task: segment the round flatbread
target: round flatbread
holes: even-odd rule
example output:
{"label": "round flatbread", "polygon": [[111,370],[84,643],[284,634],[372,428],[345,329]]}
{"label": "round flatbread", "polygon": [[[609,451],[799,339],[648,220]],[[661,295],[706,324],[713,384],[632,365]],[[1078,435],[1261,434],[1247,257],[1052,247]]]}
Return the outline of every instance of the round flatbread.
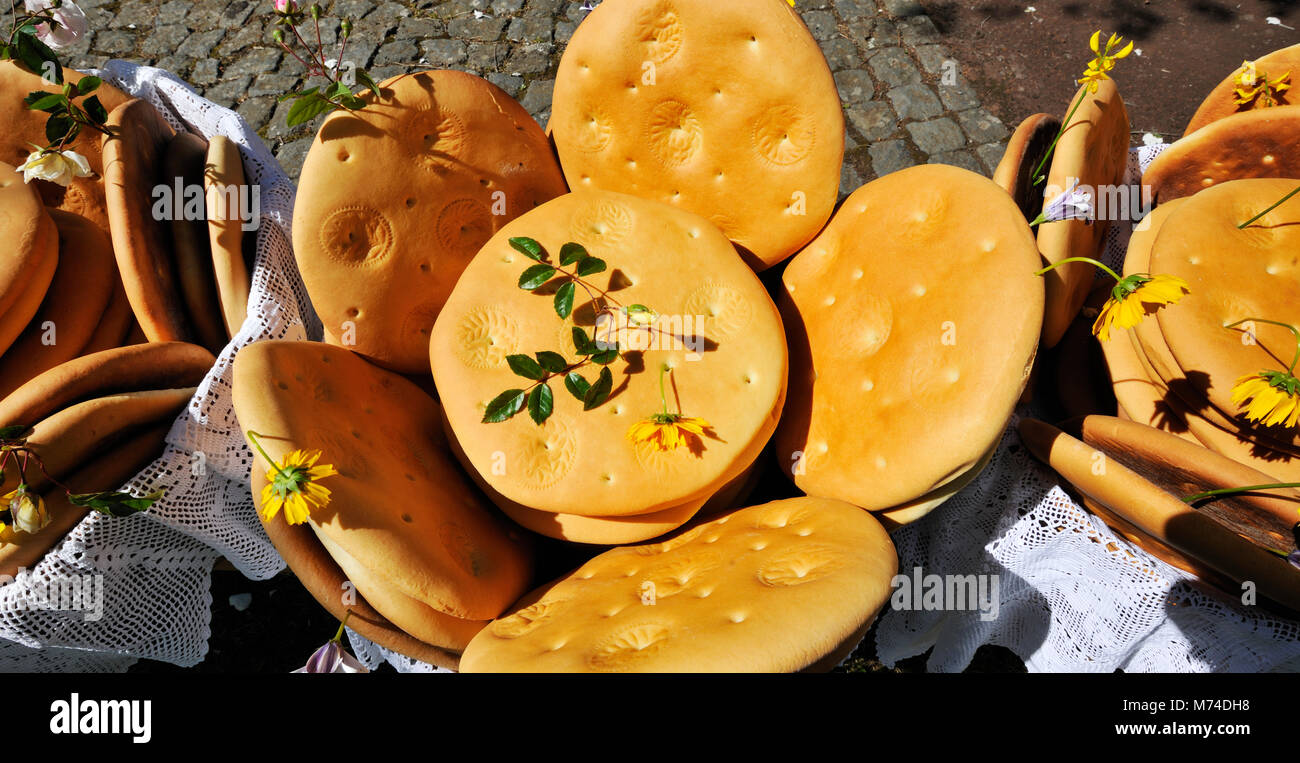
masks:
{"label": "round flatbread", "polygon": [[134,99],[109,113],[108,125],[116,132],[113,137],[105,136],[103,143],[105,192],[114,249],[122,279],[135,316],[149,341],[184,341],[190,338],[190,330],[172,259],[171,235],[168,222],[155,215],[153,190],[161,173],[163,156],[174,132],[153,106],[142,100]]}
{"label": "round flatbread", "polygon": [[350,347],[386,367],[405,373],[427,370],[429,330],[465,266],[485,242],[507,222],[566,191],[560,170],[539,127],[521,106],[494,85],[478,77],[457,71],[431,71],[399,76],[382,83],[380,98],[366,92],[366,108],[352,112],[339,110],[325,120],[304,162],[294,214],[295,255],[305,284],[324,327],[326,342]]}
{"label": "round flatbread", "polygon": [[[364,598],[343,595],[354,590],[357,585],[323,546],[318,535],[310,525],[290,525],[277,516],[274,521],[262,523],[270,540],[295,576],[324,609],[341,622],[347,616],[348,627],[373,642],[400,654],[446,669],[457,670],[459,665],[459,656],[447,649],[425,643],[394,624],[378,611]],[[266,482],[265,472],[255,468],[251,474],[251,493],[255,505]],[[441,621],[449,616],[428,609],[431,621]]]}
{"label": "round flatbread", "polygon": [[1170,215],[1158,233],[1150,255],[1151,271],[1184,278],[1190,291],[1176,306],[1158,311],[1155,316],[1172,357],[1196,391],[1243,432],[1255,431],[1290,448],[1300,447],[1300,438],[1295,431],[1275,427],[1266,429],[1246,420],[1231,399],[1231,389],[1240,377],[1267,369],[1284,370],[1295,353],[1295,339],[1287,329],[1262,323],[1255,326],[1253,342],[1243,328],[1226,329],[1227,324],[1253,316],[1300,326],[1300,265],[1293,254],[1300,246],[1300,207],[1283,204],[1244,230],[1237,226],[1293,189],[1296,181],[1279,179],[1254,179],[1229,182],[1198,193]]}
{"label": "round flatbread", "polygon": [[59,365],[30,380],[0,401],[0,426],[31,424],[79,402],[118,393],[193,387],[200,383],[216,359],[204,348],[184,343],[150,343],[108,350],[79,357]]}
{"label": "round flatbread", "polygon": [[791,261],[785,272],[781,306],[791,349],[790,394],[776,439],[777,456],[787,465],[798,459],[793,480],[806,494],[842,499],[874,511],[889,509],[935,492],[975,467],[1001,435],[1034,361],[1043,307],[1043,284],[1034,273],[1040,263],[1033,236],[1017,206],[1001,188],[972,172],[944,165],[925,165],[893,173],[864,186],[848,198],[822,234]]}
{"label": "round flatbread", "polygon": [[[1257,108],[1254,104],[1246,105],[1236,103],[1236,93],[1244,68],[1238,67],[1212,90],[1194,114],[1183,135],[1188,135],[1215,121],[1240,112]],[[1292,76],[1291,83],[1293,87],[1300,86],[1300,44],[1271,52],[1253,61],[1258,76],[1266,75],[1271,81],[1290,72]],[[1275,95],[1278,105],[1296,105],[1292,89]]]}
{"label": "round flatbread", "polygon": [[[1226,116],[1177,141],[1156,157],[1146,169],[1142,181],[1158,204],[1197,193],[1205,189],[1234,180],[1252,178],[1300,178],[1300,106],[1281,106],[1272,108],[1247,111]],[[1293,180],[1291,187],[1295,187],[1300,180]]]}
{"label": "round flatbread", "polygon": [[572,189],[603,189],[636,195],[687,209],[710,220],[735,243],[750,266],[759,271],[785,259],[809,241],[829,218],[837,198],[844,147],[843,107],[825,57],[797,13],[781,0],[628,0],[599,6],[585,18],[565,48],[556,76],[550,125],[567,181]]}
{"label": "round flatbread", "polygon": [[76,357],[91,339],[108,305],[116,279],[116,265],[108,236],[87,218],[52,208],[49,213],[58,230],[59,252],[55,274],[39,308],[26,328],[0,359],[0,398],[5,397],[28,380],[61,363]]}
{"label": "round flatbread", "polygon": [[[451,427],[472,466],[493,489],[516,503],[540,511],[604,517],[649,514],[710,496],[750,466],[771,434],[785,396],[787,358],[780,318],[763,285],[722,234],[697,215],[656,202],[601,190],[564,195],[509,223],[488,242],[468,266],[436,322],[430,347],[432,372]],[[510,371],[507,355],[551,351],[578,362],[571,334],[576,325],[591,338],[618,340],[624,356],[611,362],[612,392],[607,401],[589,411],[566,389],[563,374],[551,380],[553,414],[538,426],[524,410],[502,423],[482,423],[487,404],[504,391],[533,384]],[[549,285],[532,294],[515,286],[525,269],[538,264],[510,246],[510,237],[529,237],[541,243],[550,262],[559,266],[563,245],[574,241],[608,266],[585,279],[592,290],[609,289],[610,305],[645,305],[658,314],[647,330],[628,328],[628,318],[620,314],[596,330],[596,311],[586,289],[576,288],[572,315],[559,319]],[[711,428],[689,445],[663,452],[648,443],[628,441],[632,426],[663,410],[659,370],[670,366],[664,395],[670,412],[703,419]],[[594,363],[575,370],[593,385],[599,380]]]}
{"label": "round flatbread", "polygon": [[58,263],[58,232],[34,187],[23,182],[21,175],[15,172],[13,166],[0,162],[0,211],[0,235],[9,245],[6,256],[0,259],[0,355],[8,348],[29,323],[38,309],[53,278]]}
{"label": "round flatbread", "polygon": [[166,145],[158,184],[170,188],[174,207],[169,227],[174,255],[177,281],[185,304],[187,318],[194,329],[198,342],[214,353],[219,353],[228,338],[222,322],[213,270],[213,257],[209,248],[207,215],[202,198],[194,199],[190,195],[203,188],[208,145],[200,136],[188,132],[179,132]]}
{"label": "round flatbread", "polygon": [[1020,425],[1021,437],[1034,455],[1050,464],[1061,476],[1094,501],[1102,505],[1151,538],[1205,564],[1234,581],[1253,581],[1261,594],[1295,611],[1300,609],[1300,571],[1261,546],[1288,553],[1297,549],[1291,531],[1300,497],[1294,490],[1280,489],[1264,494],[1245,494],[1189,505],[1180,499],[1205,490],[1270,483],[1272,478],[1192,443],[1156,429],[1108,417],[1093,416],[1083,420],[1083,442],[1041,422],[1025,418]]}
{"label": "round flatbread", "polygon": [[[1070,257],[1100,258],[1110,220],[1116,217],[1116,210],[1100,210],[1102,191],[1118,187],[1124,182],[1129,148],[1129,120],[1124,103],[1113,80],[1100,82],[1096,93],[1088,93],[1085,85],[1075,97],[1084,99],[1057,144],[1043,189],[1046,201],[1066,191],[1075,183],[1092,189],[1098,206],[1096,221],[1065,220],[1040,224],[1037,234],[1038,247],[1047,263],[1055,263]],[[1043,320],[1043,345],[1051,348],[1059,341],[1080,309],[1092,285],[1095,268],[1089,264],[1076,262],[1059,267],[1045,274],[1046,310]],[[1107,194],[1107,198],[1118,198],[1117,194]]]}
{"label": "round flatbread", "polygon": [[[391,583],[397,591],[442,613],[470,621],[493,618],[525,591],[531,575],[529,553],[519,538],[492,517],[486,502],[458,469],[441,435],[439,406],[414,385],[395,374],[376,368],[348,350],[319,343],[281,340],[254,343],[241,350],[234,363],[233,401],[242,429],[261,433],[266,450],[277,462],[296,449],[323,451],[320,463],[333,465],[340,472],[323,485],[333,493],[328,505],[313,511],[308,521],[373,574]],[[270,466],[258,455],[253,468],[266,471]]]}
{"label": "round flatbread", "polygon": [[244,221],[244,214],[252,203],[252,187],[247,184],[238,145],[224,136],[216,135],[208,145],[203,180],[206,197],[210,263],[219,295],[219,304],[227,338],[233,338],[245,322],[251,283],[243,253],[244,225],[258,220]]}
{"label": "round flatbread", "polygon": [[993,175],[993,181],[1006,190],[1016,202],[1027,220],[1033,220],[1041,213],[1044,201],[1042,185],[1033,184],[1033,171],[1048,152],[1061,126],[1061,120],[1046,113],[1033,114],[1021,122],[1008,140],[1007,147]]}
{"label": "round flatbread", "polygon": [[[12,60],[0,61],[0,121],[0,159],[19,167],[34,150],[33,145],[46,146],[50,143],[45,131],[48,114],[27,108],[23,100],[33,91],[57,92],[61,89]],[[86,158],[93,175],[74,179],[68,187],[44,181],[33,181],[46,205],[86,217],[107,233],[109,228],[105,199],[101,145],[102,132],[84,127],[68,147]],[[129,96],[105,82],[88,96],[75,99],[76,104],[83,108],[89,97],[96,97],[108,112],[129,100]],[[65,67],[63,71],[65,82],[76,85],[85,75]]]}
{"label": "round flatbread", "polygon": [[663,542],[608,550],[548,587],[535,591],[473,638],[460,665],[463,672],[784,672],[801,670],[846,654],[888,601],[898,559],[886,530],[869,514],[839,501],[801,497],[738,510],[683,532]]}

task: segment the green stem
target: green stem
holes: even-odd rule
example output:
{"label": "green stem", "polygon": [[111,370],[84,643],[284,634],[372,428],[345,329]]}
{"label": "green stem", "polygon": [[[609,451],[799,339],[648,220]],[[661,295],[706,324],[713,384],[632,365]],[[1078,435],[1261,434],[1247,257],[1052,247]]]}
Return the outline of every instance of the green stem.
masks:
{"label": "green stem", "polygon": [[289,475],[284,472],[276,462],[263,448],[257,440],[264,435],[251,430],[249,430],[246,434],[246,435],[254,447],[280,476],[288,479]]}
{"label": "green stem", "polygon": [[1042,275],[1062,265],[1073,262],[1083,262],[1094,265],[1102,270],[1112,277],[1117,282],[1124,280],[1114,270],[1097,260],[1086,257],[1069,257],[1054,263],[1034,273],[1034,275]]}
{"label": "green stem", "polygon": [[1300,487],[1300,483],[1273,483],[1217,489],[1194,494],[1181,499],[1186,503],[1191,503],[1208,497],[1258,491],[1261,490]]}
{"label": "green stem", "polygon": [[1225,328],[1232,328],[1245,322],[1261,322],[1286,328],[1292,333],[1296,340],[1296,351],[1292,361],[1288,369],[1288,373],[1294,376],[1294,371],[1297,364],[1300,360],[1300,330],[1293,326],[1282,322],[1259,318],[1245,318],[1226,325]]}
{"label": "green stem", "polygon": [[1237,226],[1239,229],[1243,229],[1255,222],[1300,192],[1300,185],[1279,200],[1261,212],[1245,222]]}
{"label": "green stem", "polygon": [[1038,185],[1045,180],[1045,175],[1039,175],[1047,161],[1053,154],[1056,146],[1083,101],[1086,90],[1082,89],[1066,119],[1062,124],[1048,149],[1035,168],[1031,176],[1034,178],[1033,185]]}
{"label": "green stem", "polygon": [[331,640],[336,643],[340,643],[343,635],[346,624],[351,615],[351,610],[346,610],[345,616],[341,622],[335,635]]}
{"label": "green stem", "polygon": [[659,383],[663,413],[665,417],[669,415],[666,402],[665,383],[665,377],[668,371],[668,367],[667,364],[662,364],[660,372]]}

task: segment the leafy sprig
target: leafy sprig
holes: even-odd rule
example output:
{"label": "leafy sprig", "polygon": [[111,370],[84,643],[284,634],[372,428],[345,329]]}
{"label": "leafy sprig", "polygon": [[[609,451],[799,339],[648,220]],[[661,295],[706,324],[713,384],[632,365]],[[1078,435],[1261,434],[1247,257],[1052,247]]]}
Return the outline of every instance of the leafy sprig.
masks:
{"label": "leafy sprig", "polygon": [[[30,92],[23,100],[27,108],[48,113],[44,132],[49,145],[37,148],[41,154],[61,152],[78,137],[83,128],[89,128],[111,136],[114,132],[106,126],[108,112],[97,96],[90,95],[103,84],[99,77],[85,76],[74,85],[65,81],[63,67],[56,52],[37,36],[37,27],[45,23],[51,29],[61,26],[54,14],[54,8],[46,8],[23,15],[16,14],[7,39],[0,40],[0,60],[16,60],[61,88],[55,92],[40,90]],[[80,106],[75,102],[78,98],[85,99]]]}
{"label": "leafy sprig", "polygon": [[[278,102],[293,101],[286,118],[286,123],[290,127],[305,123],[321,114],[340,109],[355,111],[365,107],[365,102],[359,94],[367,90],[379,97],[380,89],[369,73],[359,68],[341,73],[344,52],[353,28],[352,20],[345,18],[339,23],[338,34],[339,46],[332,65],[325,59],[319,22],[323,14],[320,4],[313,4],[305,12],[297,3],[290,0],[283,10],[276,10],[277,26],[273,33],[273,39],[304,66],[308,78],[318,76],[328,80],[327,84],[285,93],[278,98]],[[314,48],[304,40],[297,28],[308,15],[313,19],[316,40]],[[292,35],[294,47],[287,43],[284,28],[288,28]],[[349,78],[353,76],[363,89],[355,92]],[[296,45],[303,48],[302,56],[295,49]]]}
{"label": "leafy sprig", "polygon": [[61,25],[54,16],[54,9],[47,8],[39,11],[15,16],[7,39],[0,41],[0,60],[16,60],[22,62],[27,68],[36,73],[42,73],[47,70],[46,64],[52,64],[52,74],[56,84],[64,84],[62,68],[56,53],[44,42],[37,37],[37,25],[42,24],[49,24],[51,30]]}
{"label": "leafy sprig", "polygon": [[[45,128],[46,139],[51,142],[47,150],[60,150],[77,138],[83,128],[89,128],[109,135],[113,134],[111,128],[107,127],[108,112],[97,96],[91,94],[101,86],[103,80],[94,76],[85,76],[74,85],[64,82],[60,92],[32,91],[23,100],[28,109],[49,113]],[[78,98],[85,98],[80,106],[74,101]]]}
{"label": "leafy sprig", "polygon": [[[560,353],[548,350],[506,356],[507,364],[516,375],[533,383],[524,387],[507,389],[487,404],[482,423],[497,423],[506,421],[526,409],[534,422],[540,425],[553,413],[554,395],[549,382],[561,377],[565,390],[582,404],[584,412],[599,407],[607,400],[613,389],[613,375],[608,366],[621,356],[618,342],[606,339],[593,339],[583,328],[574,326],[571,333],[575,354],[581,358],[572,364]],[[517,287],[535,293],[545,285],[558,280],[552,301],[554,311],[561,320],[568,319],[573,313],[576,291],[580,288],[587,294],[597,315],[621,312],[637,322],[655,314],[649,307],[639,304],[623,306],[604,289],[589,281],[589,277],[608,270],[608,265],[603,259],[593,256],[580,243],[570,242],[563,244],[555,261],[537,240],[527,237],[513,237],[508,240],[510,246],[533,262],[517,278]],[[601,367],[595,381],[590,381],[579,370],[592,365]]]}
{"label": "leafy sprig", "polygon": [[[501,393],[488,404],[482,423],[498,423],[508,420],[526,408],[534,422],[540,425],[553,413],[554,395],[550,387],[551,380],[562,376],[565,389],[583,405],[583,410],[588,411],[600,406],[608,399],[613,387],[613,376],[608,366],[620,357],[617,343],[596,342],[580,327],[573,327],[572,332],[575,351],[582,358],[572,364],[559,353],[551,351],[538,351],[531,357],[525,354],[513,354],[506,357],[507,364],[516,375],[534,383],[526,387],[509,389]],[[601,367],[594,384],[590,382],[578,370],[590,365],[597,365]]]}
{"label": "leafy sprig", "polygon": [[[19,492],[26,493],[27,473],[33,463],[49,482],[64,490],[71,504],[114,517],[124,517],[147,510],[165,494],[162,489],[143,496],[136,496],[124,491],[100,491],[85,493],[75,493],[48,473],[40,456],[26,441],[34,430],[29,426],[20,424],[0,427],[0,483],[4,482],[6,474],[11,462],[18,468]],[[7,506],[0,506],[0,526],[12,526],[13,520],[11,508]]]}

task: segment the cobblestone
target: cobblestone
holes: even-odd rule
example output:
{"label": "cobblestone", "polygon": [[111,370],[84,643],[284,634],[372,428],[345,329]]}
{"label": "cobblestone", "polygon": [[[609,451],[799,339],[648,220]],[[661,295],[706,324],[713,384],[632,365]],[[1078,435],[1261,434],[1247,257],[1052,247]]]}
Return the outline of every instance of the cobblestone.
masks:
{"label": "cobblestone", "polygon": [[[875,177],[921,162],[944,162],[989,174],[1000,159],[1008,128],[987,112],[945,47],[942,36],[915,0],[798,0],[797,9],[825,55],[844,106],[847,151],[840,189],[842,196]],[[290,130],[283,123],[289,105],[276,103],[276,95],[305,86],[302,64],[273,44],[267,0],[87,0],[83,3],[92,31],[68,51],[68,63],[83,68],[99,66],[109,58],[126,58],[171,69],[211,100],[236,108],[260,133],[292,176],[296,175],[320,120]],[[517,99],[543,125],[549,117],[555,74],[563,49],[586,14],[578,0],[325,0],[320,32],[327,58],[335,55],[338,18],[353,18],[355,27],[343,57],[381,79],[420,67],[461,69],[480,74]],[[315,27],[309,20],[300,31],[315,40]]]}
{"label": "cobblestone", "polygon": [[924,120],[937,116],[943,112],[943,107],[939,99],[929,87],[921,83],[916,83],[894,88],[889,91],[888,95],[899,118],[905,120]]}
{"label": "cobblestone", "polygon": [[963,147],[966,141],[962,132],[956,122],[946,116],[928,121],[910,124],[906,127],[918,149],[927,154],[934,154],[953,150]]}

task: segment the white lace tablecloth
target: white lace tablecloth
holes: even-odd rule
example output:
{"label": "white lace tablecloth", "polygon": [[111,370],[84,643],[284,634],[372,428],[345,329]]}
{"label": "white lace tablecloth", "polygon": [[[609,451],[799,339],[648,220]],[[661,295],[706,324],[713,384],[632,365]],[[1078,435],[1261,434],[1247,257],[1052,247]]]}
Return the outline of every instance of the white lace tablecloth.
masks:
{"label": "white lace tablecloth", "polygon": [[[90,515],[32,569],[0,590],[0,671],[123,671],[140,657],[193,666],[206,655],[211,611],[211,567],[220,555],[251,579],[267,579],[285,566],[261,528],[247,486],[251,457],[233,415],[230,392],[232,358],[241,346],[267,338],[319,338],[322,331],[299,278],[290,246],[294,187],[255,132],[238,114],[204,100],[169,72],[113,60],[100,73],[106,81],[155,105],[174,127],[208,137],[222,133],[240,145],[249,183],[260,184],[261,218],[247,319],[169,432],[164,454],[128,484],[141,492],[164,488],[167,494],[148,513],[121,519]],[[888,663],[935,648],[929,663],[932,670],[961,670],[981,643],[1003,644],[1024,658],[1032,671],[1146,671],[1275,670],[1300,668],[1300,626],[1231,604],[1196,587],[1187,576],[1133,548],[1076,505],[1058,488],[1054,475],[1030,458],[1010,431],[988,468],[972,485],[923,520],[894,534],[903,571],[921,565],[927,574],[998,573],[1001,586],[1000,617],[984,623],[975,612],[885,612],[876,636],[879,655]],[[82,575],[103,575],[104,617],[89,621],[81,613],[28,609],[34,591],[51,580]],[[434,672],[437,668],[389,652],[348,630],[353,651],[370,668],[386,661],[402,672]]]}

